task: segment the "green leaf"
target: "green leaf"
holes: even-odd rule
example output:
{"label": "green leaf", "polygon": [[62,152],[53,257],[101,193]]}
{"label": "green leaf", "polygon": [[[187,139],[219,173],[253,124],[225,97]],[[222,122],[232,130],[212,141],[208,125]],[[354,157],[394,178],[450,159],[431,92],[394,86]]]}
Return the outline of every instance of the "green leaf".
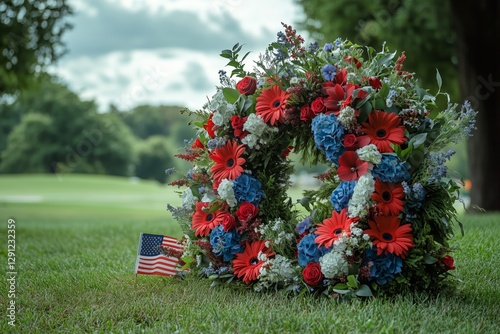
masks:
{"label": "green leaf", "polygon": [[425,254],[424,257],[424,262],[427,264],[433,264],[437,262],[437,259],[432,256],[429,254]]}
{"label": "green leaf", "polygon": [[223,88],[223,94],[225,98],[229,103],[234,104],[238,99],[240,95],[240,93],[236,90],[232,88],[226,88]]}
{"label": "green leaf", "polygon": [[411,138],[410,142],[415,150],[417,148],[424,143],[427,137],[427,133],[421,133],[416,135]]}
{"label": "green leaf", "polygon": [[378,64],[382,66],[387,64],[395,57],[396,53],[396,50],[395,52],[386,54],[386,55],[378,59]]}
{"label": "green leaf", "polygon": [[355,293],[357,296],[364,297],[372,297],[373,295],[372,291],[371,290],[367,285],[364,284],[360,286],[358,290],[355,291]]}
{"label": "green leaf", "polygon": [[382,87],[379,92],[379,95],[385,100],[387,97],[389,93],[390,89],[389,85],[387,83],[383,83]]}
{"label": "green leaf", "polygon": [[358,287],[358,282],[354,275],[350,275],[347,277],[348,283],[347,281],[347,285],[351,288],[357,289]]}
{"label": "green leaf", "polygon": [[438,86],[438,92],[440,92],[442,84],[442,79],[441,77],[438,69],[436,69],[436,79]]}
{"label": "green leaf", "polygon": [[373,106],[373,109],[380,110],[385,110],[386,108],[386,104],[384,99],[378,98],[372,102]]}
{"label": "green leaf", "polygon": [[336,284],[333,288],[339,290],[348,290],[348,285],[344,283],[340,283]]}

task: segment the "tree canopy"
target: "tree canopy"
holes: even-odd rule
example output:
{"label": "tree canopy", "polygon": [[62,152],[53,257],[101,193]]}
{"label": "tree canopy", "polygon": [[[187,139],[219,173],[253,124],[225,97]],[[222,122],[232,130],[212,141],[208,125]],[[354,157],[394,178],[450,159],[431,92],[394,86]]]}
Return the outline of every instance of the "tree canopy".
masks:
{"label": "tree canopy", "polygon": [[33,77],[42,72],[47,65],[57,60],[64,52],[64,46],[61,38],[63,34],[70,26],[64,19],[73,12],[64,0],[11,0],[0,2],[0,95],[16,93],[20,89],[33,82]]}

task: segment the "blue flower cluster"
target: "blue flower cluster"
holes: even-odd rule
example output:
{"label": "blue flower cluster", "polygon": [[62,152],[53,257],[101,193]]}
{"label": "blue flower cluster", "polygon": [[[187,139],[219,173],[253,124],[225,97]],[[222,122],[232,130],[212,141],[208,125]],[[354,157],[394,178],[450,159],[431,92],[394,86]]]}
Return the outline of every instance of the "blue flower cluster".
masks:
{"label": "blue flower cluster", "polygon": [[415,212],[422,209],[423,205],[426,195],[425,189],[421,183],[417,182],[411,186],[406,182],[402,182],[403,189],[405,194],[404,212],[406,216],[406,219],[410,220],[418,218]]}
{"label": "blue flower cluster", "polygon": [[375,167],[372,172],[372,176],[380,178],[381,182],[387,182],[398,183],[409,180],[411,176],[409,172],[408,165],[404,162],[400,161],[398,157],[394,155],[383,154],[381,163]]}
{"label": "blue flower cluster", "polygon": [[430,163],[429,168],[431,171],[431,175],[428,180],[428,183],[440,183],[441,179],[447,176],[448,168],[445,164],[456,152],[450,149],[445,152],[440,152],[430,155]]}
{"label": "blue flower cluster", "polygon": [[333,81],[334,77],[335,79],[336,71],[336,67],[331,64],[327,64],[322,68],[321,73],[323,77],[326,81]]}
{"label": "blue flower cluster", "polygon": [[347,207],[350,200],[354,192],[354,188],[357,182],[358,181],[350,181],[346,182],[341,182],[337,187],[331,194],[330,201],[334,207],[335,211],[340,212]]}
{"label": "blue flower cluster", "polygon": [[213,253],[217,256],[222,256],[225,262],[231,261],[236,253],[240,253],[243,249],[239,242],[241,235],[234,229],[228,232],[224,231],[223,225],[219,225],[211,231],[210,236],[210,245],[211,243]]}
{"label": "blue flower cluster", "polygon": [[298,245],[298,261],[300,266],[305,267],[309,262],[313,262],[317,263],[322,256],[327,253],[330,249],[323,246],[319,247],[314,241],[318,235],[312,234],[308,234],[302,238]]}
{"label": "blue flower cluster", "polygon": [[303,221],[299,222],[296,226],[296,232],[300,235],[304,233],[306,231],[311,227],[312,219],[311,217],[306,217]]}
{"label": "blue flower cluster", "polygon": [[254,177],[248,174],[242,173],[233,183],[233,189],[236,200],[240,203],[249,202],[257,206],[264,197],[264,192],[261,190],[262,186],[260,181]]}
{"label": "blue flower cluster", "polygon": [[344,129],[342,125],[338,123],[336,115],[330,114],[332,115],[319,114],[312,120],[312,130],[317,148],[321,150],[326,156],[327,160],[338,165],[338,158],[346,151],[342,144],[344,135]]}
{"label": "blue flower cluster", "polygon": [[371,281],[375,280],[378,285],[383,285],[390,281],[394,279],[396,275],[400,273],[402,269],[402,260],[401,258],[390,253],[386,253],[379,255],[377,255],[376,247],[366,250],[367,261],[371,262],[370,275],[369,280]]}

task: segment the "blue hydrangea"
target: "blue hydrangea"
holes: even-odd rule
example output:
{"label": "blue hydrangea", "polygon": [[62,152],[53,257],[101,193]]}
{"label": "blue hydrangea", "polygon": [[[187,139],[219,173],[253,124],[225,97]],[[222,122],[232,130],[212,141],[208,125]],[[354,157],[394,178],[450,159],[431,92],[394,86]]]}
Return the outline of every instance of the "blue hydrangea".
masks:
{"label": "blue hydrangea", "polygon": [[335,211],[340,212],[347,207],[350,200],[354,191],[354,188],[357,182],[358,181],[349,181],[347,182],[341,182],[331,194],[330,201],[334,207]]}
{"label": "blue hydrangea", "polygon": [[298,245],[298,261],[300,266],[305,267],[309,262],[313,262],[317,263],[321,257],[325,254],[330,250],[323,246],[319,247],[314,241],[318,235],[312,234],[308,234],[302,238]]}
{"label": "blue hydrangea", "polygon": [[212,247],[212,252],[217,256],[223,256],[223,261],[228,262],[232,260],[236,254],[241,252],[244,250],[240,244],[240,239],[241,235],[234,229],[228,232],[224,231],[223,225],[219,225],[211,231],[210,236],[210,243]]}
{"label": "blue hydrangea", "polygon": [[326,43],[323,48],[324,52],[328,52],[332,50],[333,48],[333,44],[331,43]]}
{"label": "blue hydrangea", "polygon": [[321,73],[323,77],[326,81],[333,81],[333,80],[335,77],[336,73],[336,69],[334,65],[330,64],[327,64],[322,68]]}
{"label": "blue hydrangea", "polygon": [[386,284],[388,282],[393,280],[397,274],[401,273],[403,262],[401,258],[390,253],[384,253],[380,255],[377,255],[376,247],[366,250],[367,261],[371,262],[370,274],[369,281],[376,281],[377,284],[382,285]]}
{"label": "blue hydrangea", "polygon": [[308,217],[304,219],[304,220],[297,224],[296,229],[297,233],[300,235],[302,234],[311,227],[311,223],[312,219],[311,217]]}
{"label": "blue hydrangea", "polygon": [[319,114],[312,120],[312,130],[317,148],[321,150],[326,156],[327,160],[337,165],[338,165],[338,160],[341,154],[345,152],[345,148],[342,144],[344,136],[344,128],[337,120],[336,116],[332,114],[328,115],[323,114]]}
{"label": "blue hydrangea", "polygon": [[408,165],[404,162],[400,161],[397,156],[391,155],[383,154],[381,163],[374,168],[372,172],[372,176],[380,178],[381,182],[386,182],[399,183],[403,181],[408,181],[411,177],[409,172]]}
{"label": "blue hydrangea", "polygon": [[264,196],[264,192],[261,190],[262,186],[260,181],[254,177],[243,172],[237,179],[233,181],[233,189],[236,200],[240,203],[245,202],[249,202],[257,206]]}

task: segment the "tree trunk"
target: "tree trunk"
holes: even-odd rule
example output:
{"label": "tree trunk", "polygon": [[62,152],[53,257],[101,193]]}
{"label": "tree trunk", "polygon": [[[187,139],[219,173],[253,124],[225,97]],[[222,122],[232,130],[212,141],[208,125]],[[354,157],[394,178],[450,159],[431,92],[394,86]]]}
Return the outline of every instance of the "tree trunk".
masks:
{"label": "tree trunk", "polygon": [[474,108],[478,112],[477,121],[477,128],[468,143],[469,169],[471,177],[472,187],[470,192],[472,205],[476,205],[488,211],[500,211],[500,42],[500,2],[496,0],[477,0],[475,1],[450,1],[457,40],[457,53],[461,95],[464,100],[469,100]]}

